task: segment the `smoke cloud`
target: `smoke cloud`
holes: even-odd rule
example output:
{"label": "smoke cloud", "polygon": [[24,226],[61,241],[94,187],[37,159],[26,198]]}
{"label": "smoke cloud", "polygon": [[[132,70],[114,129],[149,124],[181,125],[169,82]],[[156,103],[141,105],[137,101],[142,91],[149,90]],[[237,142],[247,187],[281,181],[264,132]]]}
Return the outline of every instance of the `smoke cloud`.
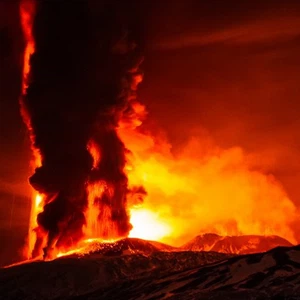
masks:
{"label": "smoke cloud", "polygon": [[278,180],[271,174],[263,173],[256,165],[256,161],[240,147],[223,148],[218,146],[212,138],[205,132],[200,132],[189,140],[181,149],[174,150],[168,140],[161,138],[159,139],[148,131],[140,130],[124,131],[120,130],[120,135],[125,143],[133,152],[128,156],[128,160],[133,166],[128,173],[129,183],[144,186],[148,194],[143,203],[137,209],[146,209],[157,213],[157,219],[170,228],[160,240],[178,246],[183,244],[196,235],[211,232],[223,235],[246,235],[250,234],[267,235],[278,235],[294,243],[298,242],[291,224],[298,218],[297,209]]}
{"label": "smoke cloud", "polygon": [[[138,67],[141,61],[140,50],[137,45],[137,36],[130,21],[131,14],[126,6],[116,2],[102,1],[99,5],[101,15],[93,16],[93,8],[90,1],[77,1],[70,3],[54,1],[38,2],[33,28],[36,49],[30,60],[30,82],[23,100],[23,104],[30,118],[34,148],[40,152],[41,164],[30,178],[30,183],[34,189],[44,196],[44,209],[38,216],[37,240],[33,252],[33,256],[39,255],[44,245],[45,256],[49,256],[51,249],[71,246],[82,238],[86,224],[85,215],[88,208],[89,187],[102,183],[102,191],[94,197],[94,204],[102,208],[97,218],[100,223],[109,222],[98,234],[104,238],[126,236],[131,228],[126,208],[127,178],[123,170],[125,165],[125,147],[116,132],[119,121],[131,112],[131,101],[134,97],[139,75]],[[97,147],[98,161],[87,148],[91,140]],[[113,226],[114,232],[106,231]],[[106,212],[103,217],[103,206]]]}

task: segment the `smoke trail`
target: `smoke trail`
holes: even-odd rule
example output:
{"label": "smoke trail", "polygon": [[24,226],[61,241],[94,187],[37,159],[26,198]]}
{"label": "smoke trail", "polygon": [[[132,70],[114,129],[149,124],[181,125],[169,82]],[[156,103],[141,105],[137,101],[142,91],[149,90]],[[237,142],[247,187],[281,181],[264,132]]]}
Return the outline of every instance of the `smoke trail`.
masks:
{"label": "smoke trail", "polygon": [[[34,148],[39,150],[41,157],[41,165],[30,178],[30,183],[36,191],[43,195],[44,205],[43,210],[37,217],[38,226],[36,230],[37,238],[33,256],[40,255],[43,245],[45,257],[51,257],[51,249],[71,247],[87,233],[82,231],[89,226],[89,211],[94,207],[98,208],[96,223],[100,229],[91,233],[97,237],[113,238],[128,235],[131,227],[126,209],[127,178],[123,170],[125,165],[125,148],[115,131],[121,118],[130,113],[131,109],[130,101],[136,87],[136,79],[141,58],[140,51],[136,45],[136,38],[128,28],[130,13],[120,4],[102,1],[100,6],[101,16],[94,16],[88,1],[75,1],[71,3],[52,1],[44,1],[39,3],[33,29],[36,47],[30,61],[31,69],[30,73],[32,80],[23,99],[23,103],[30,118]],[[90,149],[91,140],[95,146],[96,152]]]}

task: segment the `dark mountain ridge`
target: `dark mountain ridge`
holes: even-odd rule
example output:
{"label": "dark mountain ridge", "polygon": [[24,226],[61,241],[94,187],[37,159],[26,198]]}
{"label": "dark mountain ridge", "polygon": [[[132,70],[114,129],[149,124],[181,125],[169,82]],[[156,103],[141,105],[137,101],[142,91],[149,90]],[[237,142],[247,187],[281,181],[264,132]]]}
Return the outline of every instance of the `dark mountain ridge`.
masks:
{"label": "dark mountain ridge", "polygon": [[[237,256],[233,254],[213,252],[180,250],[161,243],[132,238],[128,238],[111,243],[100,243],[94,240],[79,252],[50,261],[36,261],[0,269],[0,299],[23,299],[27,300],[36,299],[106,299],[215,299],[291,299],[296,295],[300,297],[300,246],[286,247],[278,247],[264,253],[248,254]],[[206,235],[212,240],[217,237]]]}

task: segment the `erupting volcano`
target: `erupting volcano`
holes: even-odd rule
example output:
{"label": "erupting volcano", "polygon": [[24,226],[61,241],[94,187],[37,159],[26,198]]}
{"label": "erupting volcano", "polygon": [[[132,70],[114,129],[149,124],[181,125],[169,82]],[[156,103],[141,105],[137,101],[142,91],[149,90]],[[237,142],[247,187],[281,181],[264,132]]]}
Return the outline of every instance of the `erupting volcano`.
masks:
{"label": "erupting volcano", "polygon": [[[4,133],[6,150],[13,152],[1,159],[0,181],[1,213],[0,239],[4,247],[0,259],[0,295],[6,299],[199,299],[256,299],[259,291],[262,299],[300,295],[300,253],[298,225],[299,221],[299,200],[291,184],[291,175],[300,174],[292,148],[299,148],[297,135],[285,124],[281,132],[269,119],[293,122],[292,109],[279,101],[291,95],[286,91],[299,86],[294,83],[299,41],[299,14],[294,15],[297,5],[280,4],[255,1],[187,1],[90,0],[60,1],[19,0],[0,3],[0,43],[6,45],[0,52],[0,62],[5,61],[7,79],[16,77],[12,84],[18,134],[16,145],[25,137],[22,152],[11,151],[10,128]],[[7,14],[8,30],[1,24],[3,7],[9,9]],[[289,77],[292,82],[284,82],[283,76]],[[284,67],[293,61],[293,68]],[[4,98],[11,102],[9,92]]]}
{"label": "erupting volcano", "polygon": [[[28,128],[33,156],[33,173],[29,180],[33,193],[28,242],[27,257],[52,259],[67,253],[72,253],[90,241],[114,241],[129,237],[160,241],[177,246],[181,246],[196,235],[210,233],[224,235],[279,235],[293,243],[297,242],[290,224],[296,219],[296,208],[278,181],[271,175],[261,171],[241,147],[221,149],[203,131],[189,140],[183,148],[173,151],[172,146],[160,132],[156,135],[142,123],[146,116],[146,109],[137,99],[137,88],[143,77],[141,66],[143,59],[143,42],[142,30],[135,12],[136,1],[104,1],[91,5],[91,1],[77,1],[70,5],[64,2],[23,0],[20,5],[20,17],[25,42],[22,91],[20,103],[22,117]],[[97,14],[93,11],[96,4]]]}

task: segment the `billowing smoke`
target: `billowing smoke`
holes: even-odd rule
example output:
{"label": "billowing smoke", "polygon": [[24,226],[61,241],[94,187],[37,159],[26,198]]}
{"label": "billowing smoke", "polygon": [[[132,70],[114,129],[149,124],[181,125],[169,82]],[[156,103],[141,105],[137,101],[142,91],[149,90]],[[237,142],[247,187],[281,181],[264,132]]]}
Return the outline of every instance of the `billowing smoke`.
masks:
{"label": "billowing smoke", "polygon": [[43,196],[44,207],[37,217],[38,226],[35,230],[37,235],[33,256],[39,255],[44,246],[44,256],[50,256],[50,249],[66,247],[76,244],[89,230],[86,219],[89,207],[89,199],[92,199],[92,206],[98,207],[96,218],[97,237],[112,238],[127,236],[131,228],[126,208],[126,199],[129,192],[127,186],[127,178],[124,172],[126,150],[116,131],[119,121],[131,115],[136,95],[136,87],[141,78],[138,67],[142,61],[138,35],[134,30],[131,9],[121,2],[115,1],[97,1],[97,16],[94,12],[93,1],[39,1],[32,30],[35,41],[35,51],[30,60],[30,82],[22,101],[25,110],[30,119],[33,147],[39,151],[41,156],[41,166],[37,167],[29,181],[33,188]]}

